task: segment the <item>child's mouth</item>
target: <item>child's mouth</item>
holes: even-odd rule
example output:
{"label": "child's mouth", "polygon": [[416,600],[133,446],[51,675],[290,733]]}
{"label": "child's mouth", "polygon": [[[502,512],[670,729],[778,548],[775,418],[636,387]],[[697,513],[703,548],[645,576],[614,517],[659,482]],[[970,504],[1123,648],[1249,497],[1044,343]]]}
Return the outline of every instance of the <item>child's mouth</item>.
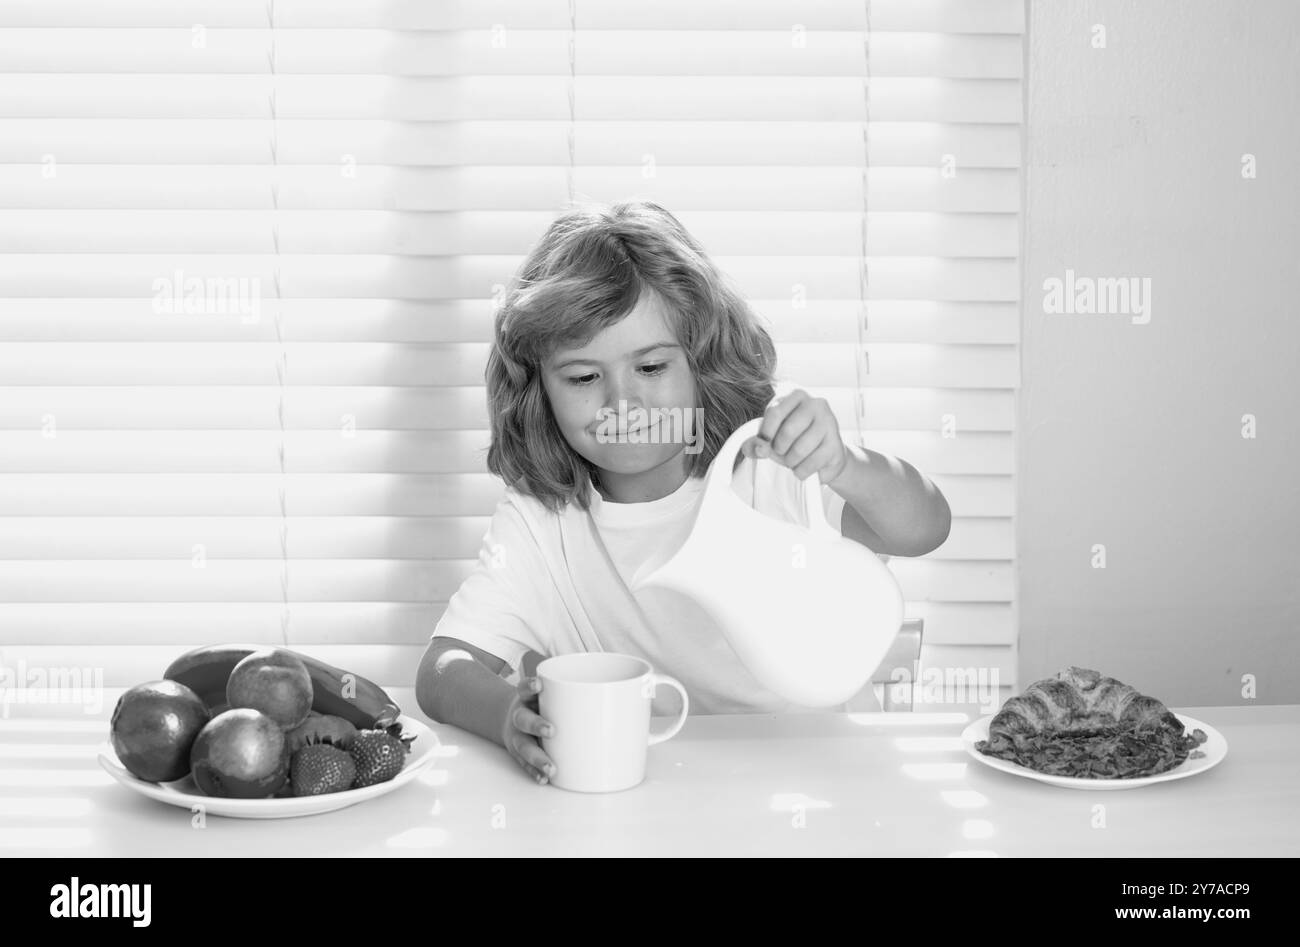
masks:
{"label": "child's mouth", "polygon": [[639,434],[648,431],[653,428],[653,425],[644,425],[640,427],[620,430],[616,432],[620,437],[627,436],[631,434]]}

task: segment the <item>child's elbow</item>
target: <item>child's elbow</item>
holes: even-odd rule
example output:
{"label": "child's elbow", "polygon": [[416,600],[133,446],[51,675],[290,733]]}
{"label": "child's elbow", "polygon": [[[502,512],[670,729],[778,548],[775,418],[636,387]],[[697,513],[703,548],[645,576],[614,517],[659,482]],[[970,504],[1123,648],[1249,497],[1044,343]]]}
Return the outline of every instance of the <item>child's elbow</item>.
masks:
{"label": "child's elbow", "polygon": [[448,641],[435,638],[428,645],[418,668],[415,685],[416,699],[420,710],[433,721],[440,723],[444,722],[439,704],[440,688],[438,687],[441,668],[441,656],[447,649]]}
{"label": "child's elbow", "polygon": [[923,554],[934,551],[943,545],[947,540],[950,534],[952,522],[951,512],[945,500],[933,531],[933,537],[930,541],[928,547]]}

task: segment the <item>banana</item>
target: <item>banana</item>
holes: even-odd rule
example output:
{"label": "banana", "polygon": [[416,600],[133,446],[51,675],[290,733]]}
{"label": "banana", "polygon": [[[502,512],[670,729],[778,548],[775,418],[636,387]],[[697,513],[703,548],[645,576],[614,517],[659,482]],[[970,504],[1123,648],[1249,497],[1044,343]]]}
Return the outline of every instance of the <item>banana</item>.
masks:
{"label": "banana", "polygon": [[[313,687],[313,710],[319,713],[341,717],[360,729],[383,729],[395,721],[401,710],[384,690],[367,679],[291,649],[287,649],[302,660],[309,672]],[[275,646],[261,644],[222,644],[196,648],[180,656],[168,667],[163,676],[191,688],[213,712],[227,707],[226,688],[229,677],[236,664],[250,653]]]}

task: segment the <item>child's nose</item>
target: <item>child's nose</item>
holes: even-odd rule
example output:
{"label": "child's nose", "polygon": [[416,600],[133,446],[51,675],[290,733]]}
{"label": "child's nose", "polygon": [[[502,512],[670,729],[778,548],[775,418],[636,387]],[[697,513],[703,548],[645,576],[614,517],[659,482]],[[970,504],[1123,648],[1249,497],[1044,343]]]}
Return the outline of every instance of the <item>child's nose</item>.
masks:
{"label": "child's nose", "polygon": [[607,403],[613,411],[618,411],[621,402],[626,404],[627,409],[644,408],[644,400],[639,380],[628,378],[630,379],[611,379],[607,396]]}

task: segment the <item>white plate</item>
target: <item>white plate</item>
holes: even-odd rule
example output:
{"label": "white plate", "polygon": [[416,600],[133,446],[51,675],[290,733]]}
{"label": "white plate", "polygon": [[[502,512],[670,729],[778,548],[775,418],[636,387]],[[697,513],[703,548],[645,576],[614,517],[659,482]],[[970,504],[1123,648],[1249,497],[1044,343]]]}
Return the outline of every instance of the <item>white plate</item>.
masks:
{"label": "white plate", "polygon": [[390,793],[409,782],[434,762],[439,745],[438,739],[432,730],[418,721],[403,715],[398,718],[404,735],[416,735],[404,768],[393,780],[357,789],[305,797],[242,799],[211,796],[202,793],[189,775],[180,780],[163,783],[154,783],[138,779],[121,764],[109,743],[103,744],[98,757],[100,765],[121,785],[166,804],[189,809],[200,805],[207,814],[239,818],[270,819],[312,815],[337,810]]}
{"label": "white plate", "polygon": [[990,724],[994,715],[986,716],[969,724],[960,736],[967,752],[978,761],[997,770],[1067,788],[1087,790],[1114,790],[1129,789],[1187,777],[1210,770],[1227,756],[1227,741],[1214,727],[1186,716],[1174,713],[1188,734],[1199,728],[1206,734],[1208,740],[1195,748],[1205,754],[1200,758],[1187,760],[1170,770],[1154,776],[1130,778],[1088,778],[1059,776],[1043,773],[1015,763],[980,753],[975,747],[978,742],[987,739]]}

